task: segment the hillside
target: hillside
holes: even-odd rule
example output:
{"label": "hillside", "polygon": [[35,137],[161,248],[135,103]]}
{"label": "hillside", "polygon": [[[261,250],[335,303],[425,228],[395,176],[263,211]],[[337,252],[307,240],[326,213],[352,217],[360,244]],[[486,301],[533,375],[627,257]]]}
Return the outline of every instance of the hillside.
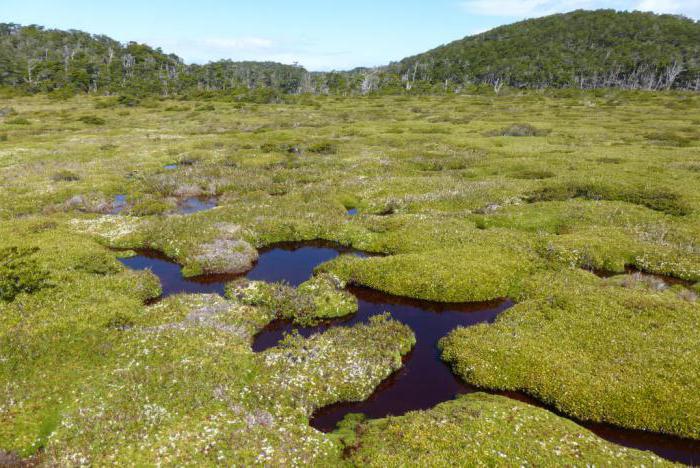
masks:
{"label": "hillside", "polygon": [[266,62],[236,62],[224,60],[201,65],[187,65],[178,55],[164,53],[161,49],[133,42],[123,44],[108,37],[73,30],[65,31],[0,23],[0,85],[15,87],[31,92],[62,90],[69,92],[90,92],[102,94],[127,93],[142,95],[190,95],[194,93],[257,93],[257,98],[265,100],[287,93],[324,93],[347,94],[374,92],[428,92],[463,89],[465,85],[489,85],[498,90],[505,85],[520,88],[568,87],[587,88],[609,87],[631,89],[683,89],[700,90],[700,23],[684,17],[636,12],[616,12],[612,10],[584,11],[580,10],[516,23],[471,36],[377,69],[360,68],[346,72],[310,73],[300,66]]}
{"label": "hillside", "polygon": [[409,88],[415,82],[466,84],[471,83],[506,84],[517,87],[616,87],[650,89],[683,88],[700,89],[700,23],[684,17],[636,12],[617,12],[613,10],[578,11],[519,22],[456,41],[391,65],[389,70],[402,76],[403,81]]}

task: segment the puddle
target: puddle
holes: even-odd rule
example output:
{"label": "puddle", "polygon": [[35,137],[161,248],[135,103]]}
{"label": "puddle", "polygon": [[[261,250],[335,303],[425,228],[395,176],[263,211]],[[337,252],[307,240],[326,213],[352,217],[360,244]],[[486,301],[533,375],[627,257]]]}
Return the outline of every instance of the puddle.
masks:
{"label": "puddle", "polygon": [[[512,306],[512,302],[506,299],[482,303],[456,304],[428,302],[390,295],[363,287],[349,287],[348,290],[358,298],[359,312],[348,318],[327,322],[316,327],[299,328],[286,321],[279,320],[271,323],[255,336],[253,347],[255,351],[260,352],[276,344],[286,332],[296,329],[305,336],[336,326],[349,326],[368,320],[371,316],[389,311],[395,319],[410,326],[416,335],[416,346],[404,359],[404,366],[384,381],[367,400],[359,402],[339,403],[322,408],[313,415],[310,422],[313,427],[323,431],[333,430],[336,423],[349,413],[363,413],[372,418],[403,414],[408,411],[430,408],[461,393],[483,391],[460,381],[441,360],[436,342],[456,327],[493,322],[500,312]],[[278,243],[260,251],[259,260],[246,277],[252,280],[285,281],[295,286],[310,278],[315,267],[344,253],[367,256],[368,254],[327,242]],[[700,460],[700,442],[606,425],[607,424],[578,423],[605,439],[623,446],[651,451],[670,460],[693,465]],[[213,275],[197,278],[182,278],[180,266],[155,251],[139,251],[136,257],[118,259],[127,267],[139,270],[150,269],[160,278],[164,297],[176,293],[224,293],[225,284],[239,276],[235,275]],[[541,407],[545,406],[523,394],[509,392],[500,394]]]}
{"label": "puddle", "polygon": [[111,214],[119,214],[125,209],[127,205],[126,200],[126,195],[122,194],[119,194],[114,197],[114,201],[112,203],[112,207]]}
{"label": "puddle", "polygon": [[174,170],[178,168],[178,164],[170,164],[163,166],[165,170]]}
{"label": "puddle", "polygon": [[278,243],[268,248],[261,249],[259,258],[252,270],[245,275],[249,280],[258,280],[270,282],[285,281],[293,286],[298,286],[312,276],[315,267],[337,257],[341,254],[352,254],[363,258],[372,255],[333,243],[321,241],[312,241],[301,243]]}
{"label": "puddle", "polygon": [[659,274],[655,274],[644,272],[632,266],[629,265],[625,267],[625,273],[617,273],[605,270],[599,270],[597,269],[587,270],[601,278],[609,278],[625,274],[629,276],[629,281],[643,281],[657,284],[660,288],[658,289],[665,289],[675,285],[679,285],[688,288],[693,286],[694,282],[666,275]]}
{"label": "puddle", "polygon": [[203,211],[209,210],[217,206],[218,201],[216,197],[210,197],[206,198],[200,197],[191,197],[185,199],[178,203],[177,213],[182,214],[190,214],[198,212]]}
{"label": "puddle", "polygon": [[158,251],[136,249],[138,255],[131,257],[117,259],[123,264],[132,270],[143,270],[150,269],[160,280],[163,298],[178,293],[199,293],[206,294],[213,293],[224,295],[226,284],[242,275],[209,275],[197,277],[183,277],[180,266]]}

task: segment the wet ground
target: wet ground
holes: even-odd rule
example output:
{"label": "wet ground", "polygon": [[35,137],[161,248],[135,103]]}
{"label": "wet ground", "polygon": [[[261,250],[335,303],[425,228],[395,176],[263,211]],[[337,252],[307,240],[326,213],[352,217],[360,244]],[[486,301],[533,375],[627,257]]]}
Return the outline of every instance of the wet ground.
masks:
{"label": "wet ground", "polygon": [[[666,275],[649,273],[640,270],[630,265],[626,265],[624,274],[629,275],[631,280],[635,280],[648,281],[652,280],[659,285],[662,289],[677,285],[689,288],[693,286],[694,282]],[[622,275],[624,273],[617,273],[605,270],[594,269],[589,271],[601,278],[609,278]]]}
{"label": "wet ground", "polygon": [[[271,323],[254,338],[253,349],[259,352],[276,345],[286,332],[296,329],[306,337],[334,326],[347,326],[366,321],[374,315],[389,311],[395,319],[411,327],[416,336],[416,346],[404,359],[404,366],[383,382],[368,399],[360,402],[341,403],[322,408],[312,417],[311,425],[320,430],[329,432],[347,413],[363,413],[372,418],[403,414],[408,411],[430,408],[459,394],[481,390],[460,381],[440,358],[436,342],[456,327],[493,322],[500,313],[514,304],[506,299],[482,303],[454,304],[429,302],[394,296],[366,288],[348,287],[349,291],[358,298],[359,312],[348,318],[328,322],[315,327],[301,328],[281,320]],[[296,286],[310,278],[315,267],[342,254],[369,255],[339,245],[322,242],[277,244],[261,250],[259,260],[246,277],[252,280],[284,281]],[[197,278],[184,278],[178,265],[154,251],[142,251],[135,257],[119,259],[130,268],[139,270],[149,268],[160,278],[164,296],[182,292],[191,293],[223,293],[225,284],[236,275],[213,275]],[[665,458],[687,464],[700,463],[700,441],[683,440],[673,437],[622,429],[602,424],[584,424],[583,425],[605,439],[625,446],[652,451]],[[506,396],[537,405],[541,405],[525,395],[507,392]]]}
{"label": "wet ground", "polygon": [[178,203],[177,212],[180,214],[190,214],[211,209],[217,206],[218,200],[214,197],[191,197],[185,199]]}
{"label": "wet ground", "polygon": [[113,200],[111,214],[118,214],[122,212],[127,205],[126,200],[126,195],[122,194],[119,194],[114,197],[114,202]]}

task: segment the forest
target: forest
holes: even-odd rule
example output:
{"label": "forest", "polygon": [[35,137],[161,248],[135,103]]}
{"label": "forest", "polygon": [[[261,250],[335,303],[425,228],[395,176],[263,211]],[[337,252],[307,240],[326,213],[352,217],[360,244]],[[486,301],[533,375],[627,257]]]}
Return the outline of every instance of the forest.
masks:
{"label": "forest", "polygon": [[177,56],[147,45],[133,42],[122,44],[108,37],[77,31],[48,30],[34,25],[0,24],[0,84],[28,92],[119,94],[130,96],[218,96],[261,101],[280,100],[282,95],[299,94],[436,93],[491,88],[498,92],[505,86],[515,88],[614,88],[652,90],[675,89],[700,90],[700,24],[685,17],[647,13],[599,10],[595,11],[577,11],[530,20],[496,28],[381,67],[329,72],[310,72],[301,66],[266,62],[237,62],[223,60],[202,65],[187,64]]}

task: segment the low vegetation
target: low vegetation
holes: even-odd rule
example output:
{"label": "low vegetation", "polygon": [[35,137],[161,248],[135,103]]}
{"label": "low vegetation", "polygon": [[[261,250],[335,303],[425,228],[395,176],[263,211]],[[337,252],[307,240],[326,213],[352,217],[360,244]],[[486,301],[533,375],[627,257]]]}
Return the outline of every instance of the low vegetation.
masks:
{"label": "low vegetation", "polygon": [[[48,464],[271,464],[404,463],[493,463],[646,464],[654,463],[650,455],[605,443],[565,418],[572,417],[699,439],[697,363],[700,359],[698,286],[700,279],[700,164],[700,96],[688,92],[565,91],[435,96],[301,96],[293,103],[214,102],[150,98],[134,102],[117,98],[24,96],[6,98],[1,106],[17,112],[0,120],[0,219],[0,452],[0,458]],[[261,354],[251,351],[252,336],[275,318],[289,318],[303,325],[354,313],[358,303],[342,289],[348,284],[363,285],[399,295],[448,302],[509,298],[517,303],[492,324],[456,330],[443,340],[443,356],[461,378],[484,387],[521,390],[557,409],[563,417],[499,397],[471,395],[426,411],[375,421],[346,421],[343,432],[324,434],[308,426],[312,412],[326,404],[366,399],[383,379],[399,368],[415,342],[411,330],[387,316],[354,327],[334,327],[309,339],[293,335]],[[254,263],[260,248],[278,241],[329,240],[380,256],[343,256],[318,267],[314,278],[299,286],[238,282],[229,285],[227,298],[186,293],[154,302],[161,289],[154,274],[126,270],[115,258],[126,249],[156,249],[184,266],[184,275],[244,272]],[[176,210],[186,198],[216,196],[217,206],[185,215]],[[624,274],[629,267],[686,281],[670,287]],[[496,136],[516,123],[547,132],[527,137]],[[660,132],[688,137],[688,144],[667,144],[645,136]],[[103,118],[103,125],[84,124],[80,116]],[[30,126],[9,123],[15,117],[28,119]]]}
{"label": "low vegetation", "polygon": [[[594,464],[607,465],[611,460],[625,466],[666,465],[662,460],[649,454],[623,448],[602,440],[576,424],[556,416],[545,410],[503,397],[479,393],[461,396],[425,412],[413,412],[401,417],[357,422],[345,425],[340,435],[351,434],[343,438],[350,447],[350,460],[357,466],[447,466],[481,464],[491,466],[540,466]],[[517,441],[513,441],[513,434],[517,434]]]}
{"label": "low vegetation", "polygon": [[700,407],[696,389],[700,383],[700,372],[690,357],[697,351],[697,339],[687,332],[700,326],[700,314],[694,297],[682,294],[682,290],[654,287],[652,282],[641,283],[634,278],[603,281],[588,272],[548,273],[530,280],[517,305],[500,316],[495,324],[456,330],[442,340],[443,357],[463,379],[481,387],[508,390],[522,390],[564,413],[581,420],[589,420],[656,432],[663,432],[689,438],[700,438],[700,415],[689,409]]}

